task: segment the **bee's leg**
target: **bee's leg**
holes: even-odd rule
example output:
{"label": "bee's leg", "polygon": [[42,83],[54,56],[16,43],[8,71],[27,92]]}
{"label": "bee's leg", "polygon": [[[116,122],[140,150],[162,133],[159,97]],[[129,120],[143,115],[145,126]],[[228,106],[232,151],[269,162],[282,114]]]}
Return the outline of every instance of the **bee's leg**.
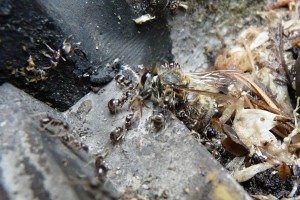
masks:
{"label": "bee's leg", "polygon": [[[143,113],[143,107],[150,108],[145,102],[143,98],[140,96],[135,97],[130,103],[129,106],[134,113],[137,107],[140,111],[142,117]],[[137,105],[134,104],[137,102]]]}
{"label": "bee's leg", "polygon": [[55,50],[48,45],[49,44],[44,43],[44,44],[50,52],[54,54],[56,51],[57,50]]}
{"label": "bee's leg", "polygon": [[152,88],[148,88],[148,89],[142,91],[138,96],[133,99],[129,105],[129,106],[133,111],[135,106],[134,105],[136,101],[138,105],[137,106],[139,109],[142,117],[142,109],[143,107],[150,108],[145,102],[145,100],[151,97],[153,90]]}
{"label": "bee's leg", "polygon": [[146,101],[142,100],[140,106],[141,104],[141,107],[151,108],[144,102]]}

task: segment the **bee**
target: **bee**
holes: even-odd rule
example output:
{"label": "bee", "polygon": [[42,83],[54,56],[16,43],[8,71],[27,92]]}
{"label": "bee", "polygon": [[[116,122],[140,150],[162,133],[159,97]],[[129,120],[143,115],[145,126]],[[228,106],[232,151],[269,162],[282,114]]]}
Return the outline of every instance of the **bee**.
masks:
{"label": "bee", "polygon": [[90,151],[89,150],[89,148],[85,143],[81,142],[75,138],[72,134],[69,134],[70,130],[70,125],[67,123],[58,119],[56,119],[48,115],[39,120],[40,124],[40,127],[49,132],[55,137],[56,137],[60,138],[61,142],[66,145],[70,145],[74,147],[79,150],[83,150],[86,152]]}
{"label": "bee", "polygon": [[[245,74],[234,70],[221,70],[215,71],[187,73],[182,70],[179,64],[171,62],[144,73],[141,77],[135,93],[128,103],[133,115],[126,119],[124,125],[113,130],[110,134],[110,140],[113,145],[119,142],[123,139],[134,118],[138,115],[135,111],[140,110],[141,116],[147,101],[152,101],[155,111],[150,119],[155,131],[159,131],[164,127],[171,115],[176,117],[184,123],[198,142],[204,144],[208,151],[223,165],[233,161],[237,157],[246,155],[251,159],[254,149],[263,155],[276,155],[272,148],[277,149],[276,137],[268,130],[262,128],[261,137],[255,137],[256,126],[247,127],[247,123],[261,123],[267,126],[274,123],[271,118],[278,115],[282,117],[282,110],[277,107],[278,104],[274,98],[266,94],[266,90],[260,84],[257,80],[254,81]],[[282,153],[283,156],[275,158],[288,164],[291,153]],[[239,182],[245,180],[240,177],[239,173],[235,173],[235,176]],[[261,116],[259,120],[255,120],[254,114],[257,113]],[[251,131],[250,137],[246,134]],[[242,174],[245,172],[238,171]],[[263,150],[256,150],[259,148]],[[261,143],[267,141],[267,143]]]}
{"label": "bee", "polygon": [[117,143],[122,137],[124,135],[124,131],[123,127],[118,127],[114,129],[110,134],[110,139],[113,144]]}
{"label": "bee", "polygon": [[117,109],[121,108],[128,100],[134,96],[135,92],[134,90],[129,90],[127,91],[122,95],[121,99],[113,98],[108,102],[107,106],[109,110],[112,114],[116,113]]}
{"label": "bee", "polygon": [[[251,108],[255,107],[270,111],[274,113],[281,113],[273,100],[255,83],[248,78],[243,74],[233,70],[222,70],[216,71],[187,73],[182,70],[179,64],[172,62],[155,68],[151,71],[146,71],[141,77],[139,83],[130,99],[126,98],[119,100],[113,99],[109,101],[108,108],[115,113],[115,107],[122,107],[125,100],[129,102],[129,106],[133,114],[129,118],[125,120],[125,125],[117,128],[111,132],[110,136],[111,142],[117,142],[124,137],[125,132],[131,125],[131,120],[136,116],[135,112],[139,109],[142,116],[143,107],[148,107],[146,101],[151,100],[157,108],[157,112],[149,119],[158,132],[165,124],[169,114],[172,114],[184,123],[190,130],[198,133],[201,138],[206,138],[206,129],[212,125],[212,121],[219,123],[220,127],[233,118],[235,113],[247,107]],[[121,84],[124,80],[120,81],[121,75],[114,79]],[[256,101],[259,97],[262,100]],[[249,95],[250,91],[252,96]]]}
{"label": "bee", "polygon": [[[143,101],[146,99],[144,94],[147,94],[147,98],[149,98],[156,102],[162,111],[159,115],[151,119],[154,123],[158,118],[163,119],[162,114],[167,112],[164,110],[169,110],[185,123],[189,129],[199,132],[203,131],[210,121],[213,116],[218,113],[218,110],[222,110],[222,106],[227,108],[231,104],[231,111],[235,106],[235,101],[238,102],[237,89],[234,90],[234,81],[233,76],[224,72],[191,73],[193,74],[184,73],[178,63],[169,63],[154,69],[151,73],[147,72],[142,76],[139,86],[139,94],[143,94],[143,98],[137,97],[132,101]],[[223,121],[229,119],[230,116],[226,117],[222,117]],[[231,113],[234,111],[226,112],[227,113]],[[144,103],[140,103],[141,106]]]}
{"label": "bee", "polygon": [[116,113],[117,109],[122,107],[125,102],[125,100],[121,99],[121,100],[119,99],[113,98],[108,102],[107,106],[110,112],[112,113]]}

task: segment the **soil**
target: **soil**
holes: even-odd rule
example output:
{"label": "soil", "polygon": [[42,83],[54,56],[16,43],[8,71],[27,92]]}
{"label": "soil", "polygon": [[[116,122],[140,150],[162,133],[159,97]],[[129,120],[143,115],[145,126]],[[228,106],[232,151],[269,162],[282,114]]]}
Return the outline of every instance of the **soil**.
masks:
{"label": "soil", "polygon": [[[271,194],[277,198],[280,199],[289,195],[293,187],[293,181],[294,181],[296,177],[291,177],[289,178],[285,181],[281,180],[279,176],[278,175],[277,170],[273,168],[272,168],[256,175],[251,179],[241,184],[249,194],[256,195],[266,195]],[[300,187],[298,187],[296,194],[297,197],[300,193]]]}
{"label": "soil", "polygon": [[[43,81],[30,72],[23,75],[12,74],[12,71],[17,69],[20,70],[28,66],[28,60],[31,55],[38,70],[51,66],[51,60],[43,55],[42,51],[52,54],[46,47],[45,43],[55,50],[59,48],[64,39],[64,35],[57,25],[49,17],[45,15],[45,11],[35,3],[28,0],[19,1],[13,0],[11,2],[12,7],[9,15],[4,16],[0,16],[0,36],[1,40],[0,45],[0,84],[4,82],[9,82],[40,100],[61,111],[64,111],[76,102],[90,90],[73,72],[75,68],[75,63],[71,61],[61,62],[56,68],[52,68],[45,70],[47,81]],[[29,81],[30,78],[33,82]]]}

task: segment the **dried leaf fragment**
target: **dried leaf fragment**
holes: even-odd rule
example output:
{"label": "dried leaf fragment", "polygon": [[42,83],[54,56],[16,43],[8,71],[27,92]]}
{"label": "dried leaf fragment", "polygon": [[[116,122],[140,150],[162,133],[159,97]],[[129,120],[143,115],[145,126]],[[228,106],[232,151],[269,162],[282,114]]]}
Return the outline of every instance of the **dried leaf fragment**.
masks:
{"label": "dried leaf fragment", "polygon": [[290,169],[288,165],[284,162],[283,162],[277,167],[279,178],[280,176],[280,179],[284,181],[288,179],[292,174]]}
{"label": "dried leaf fragment", "polygon": [[246,76],[243,74],[239,73],[235,73],[234,76],[242,82],[249,86],[253,92],[254,92],[259,96],[272,108],[279,111],[279,109],[276,105],[260,87],[250,79]]}
{"label": "dried leaf fragment", "polygon": [[267,195],[250,195],[256,199],[263,200],[277,200],[279,199],[274,196],[270,194],[269,195],[265,196]]}
{"label": "dried leaf fragment", "polygon": [[246,145],[241,141],[234,130],[228,125],[224,124],[223,127],[224,131],[227,136],[227,138],[221,141],[222,144],[225,149],[226,150],[235,156],[242,156],[247,154],[250,152]]}
{"label": "dried leaf fragment", "polygon": [[233,122],[233,127],[234,129],[237,133],[242,142],[250,149],[253,145],[258,146],[263,146],[264,144],[277,143],[277,139],[276,138],[270,131],[277,123],[274,119],[278,115],[271,113],[267,111],[255,109],[244,109],[237,113],[235,118]]}
{"label": "dried leaf fragment", "polygon": [[155,19],[155,16],[151,16],[150,14],[146,14],[144,15],[143,15],[135,19],[132,20],[134,20],[136,24],[143,24],[144,23],[152,20]]}
{"label": "dried leaf fragment", "polygon": [[266,162],[264,163],[260,163],[249,167],[242,170],[238,171],[234,174],[234,178],[239,182],[243,182],[248,180],[250,179],[258,173],[262,172],[274,166],[271,164]]}

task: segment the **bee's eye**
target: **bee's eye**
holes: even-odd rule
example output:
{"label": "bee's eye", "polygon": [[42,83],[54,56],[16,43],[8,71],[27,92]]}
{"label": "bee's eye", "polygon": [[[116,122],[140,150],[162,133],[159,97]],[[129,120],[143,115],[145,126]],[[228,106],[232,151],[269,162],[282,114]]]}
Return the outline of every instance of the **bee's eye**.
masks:
{"label": "bee's eye", "polygon": [[148,71],[146,72],[142,75],[140,82],[140,85],[144,87],[145,83],[150,76],[151,76],[151,72]]}

